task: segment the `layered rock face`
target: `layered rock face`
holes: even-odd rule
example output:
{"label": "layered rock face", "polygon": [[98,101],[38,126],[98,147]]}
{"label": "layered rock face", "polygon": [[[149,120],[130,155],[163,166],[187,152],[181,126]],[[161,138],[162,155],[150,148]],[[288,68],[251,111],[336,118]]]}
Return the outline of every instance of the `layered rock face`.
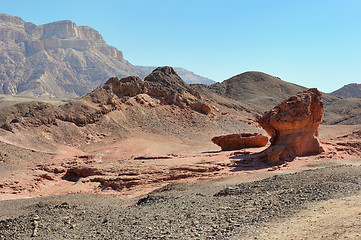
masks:
{"label": "layered rock face", "polygon": [[296,156],[301,156],[317,154],[323,151],[318,138],[318,127],[323,118],[323,103],[321,97],[321,93],[316,89],[309,89],[291,97],[269,111],[264,113],[262,117],[258,119],[258,122],[271,137],[271,145],[264,153],[267,160],[273,163],[283,160],[292,159]]}
{"label": "layered rock face", "polygon": [[89,92],[105,82],[110,77],[115,76],[126,77],[124,76],[135,75],[144,76],[143,72],[123,59],[122,52],[106,43],[101,35],[95,30],[86,26],[79,26],[68,20],[55,22],[38,26],[34,24],[24,21],[20,18],[5,14],[0,14],[0,94],[20,94],[33,96],[52,97],[75,97],[83,95]]}
{"label": "layered rock face", "polygon": [[262,147],[266,146],[268,142],[268,137],[262,135],[257,133],[243,133],[239,134],[233,134],[221,136],[216,137],[212,138],[212,142],[220,146],[222,150],[226,151],[231,150],[236,150],[245,148]]}

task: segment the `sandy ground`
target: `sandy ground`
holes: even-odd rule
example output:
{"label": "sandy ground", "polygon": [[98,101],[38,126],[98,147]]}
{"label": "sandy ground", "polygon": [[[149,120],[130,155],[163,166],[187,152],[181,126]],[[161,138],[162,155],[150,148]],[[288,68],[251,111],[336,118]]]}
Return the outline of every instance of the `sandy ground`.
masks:
{"label": "sandy ground", "polygon": [[339,199],[334,199],[315,204],[295,214],[292,217],[277,221],[259,230],[260,234],[255,238],[260,239],[295,239],[361,239],[361,194],[354,196],[346,197]]}
{"label": "sandy ground", "polygon": [[[268,165],[260,161],[256,154],[265,148],[256,148],[233,151],[220,151],[219,147],[207,141],[191,140],[181,140],[168,136],[159,136],[147,133],[138,134],[121,141],[96,141],[92,143],[75,146],[63,145],[56,146],[50,151],[44,151],[44,147],[28,144],[24,146],[10,138],[0,136],[1,151],[0,176],[0,200],[31,200],[27,202],[0,201],[6,211],[2,211],[0,220],[11,219],[22,216],[20,220],[13,220],[14,227],[28,225],[27,214],[33,214],[34,206],[42,206],[41,201],[51,205],[55,201],[61,206],[63,200],[51,200],[58,196],[67,198],[66,202],[74,201],[78,205],[86,204],[81,194],[97,193],[102,196],[91,205],[115,200],[117,205],[124,207],[129,206],[135,209],[128,213],[132,217],[142,210],[134,207],[139,199],[163,187],[175,186],[175,194],[184,194],[188,191],[194,193],[209,196],[227,186],[244,182],[251,182],[274,176],[337,165],[361,165],[360,126],[320,126],[320,138],[325,152],[314,156],[298,157],[291,161],[275,166]],[[357,194],[304,205],[300,210],[284,218],[275,218],[271,221],[257,226],[250,225],[253,229],[249,235],[237,235],[236,239],[360,239],[360,206],[361,195]],[[44,217],[48,215],[51,223],[52,212],[44,212]],[[101,214],[103,207],[102,205],[93,213]],[[204,239],[198,234],[196,229],[194,239]],[[171,184],[188,184],[178,190],[177,185]],[[66,218],[70,213],[64,212],[62,216]],[[24,232],[25,236],[31,236],[31,233]],[[78,201],[76,195],[67,194],[80,194]],[[61,239],[68,239],[65,234]],[[149,233],[148,237],[157,233]],[[25,229],[32,229],[31,225]],[[48,236],[54,236],[54,232]],[[170,214],[169,218],[174,219]]]}
{"label": "sandy ground", "polygon": [[[352,160],[344,160],[341,166],[339,161],[323,161],[316,164],[280,171],[253,172],[194,183],[173,183],[143,196],[132,198],[122,198],[101,194],[75,194],[5,201],[0,201],[0,239],[360,239],[360,172],[361,158]],[[231,193],[237,188],[243,189],[239,192]],[[227,194],[217,196],[221,192]]]}
{"label": "sandy ground", "polygon": [[[180,140],[170,136],[162,136],[146,133],[137,134],[130,138],[117,142],[99,140],[90,145],[85,144],[81,148],[72,146],[60,145],[50,152],[36,149],[37,145],[25,147],[11,139],[0,136],[0,142],[3,146],[3,152],[8,152],[6,156],[2,153],[4,161],[0,164],[0,200],[16,199],[76,193],[95,193],[110,194],[130,198],[140,196],[173,182],[192,182],[207,181],[215,178],[246,174],[254,172],[284,171],[329,160],[337,160],[342,161],[361,157],[360,140],[359,135],[352,134],[361,129],[359,125],[347,126],[320,126],[320,136],[325,152],[315,156],[298,157],[292,161],[276,166],[270,166],[260,161],[255,154],[266,148],[255,148],[236,151],[219,151],[219,147],[207,141]],[[78,175],[74,181],[74,173]]]}

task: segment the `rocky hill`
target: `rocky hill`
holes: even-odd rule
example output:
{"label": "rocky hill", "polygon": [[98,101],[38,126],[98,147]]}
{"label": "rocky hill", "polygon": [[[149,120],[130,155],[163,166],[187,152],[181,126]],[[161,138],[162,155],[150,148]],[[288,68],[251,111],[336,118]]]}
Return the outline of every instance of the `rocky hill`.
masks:
{"label": "rocky hill", "polygon": [[[307,88],[284,81],[279,78],[260,72],[245,72],[222,82],[213,84],[209,86],[199,85],[193,85],[194,88],[208,98],[215,99],[222,95],[226,99],[231,99],[237,102],[241,102],[245,108],[254,114],[260,114],[272,108],[284,100],[297,93],[305,90]],[[355,99],[342,99],[333,95],[323,93],[322,97],[324,104],[325,112],[323,124],[361,124],[361,102]],[[223,104],[227,106],[231,102],[223,102]]]}
{"label": "rocky hill", "polygon": [[305,90],[307,88],[286,82],[277,77],[272,76],[261,72],[246,72],[232,77],[220,83],[216,83],[209,86],[209,89],[218,94],[229,98],[249,104],[253,108],[261,112],[268,110],[285,99],[297,93]]}
{"label": "rocky hill", "polygon": [[0,94],[19,94],[31,96],[54,97],[75,97],[83,95],[91,91],[106,81],[109,77],[116,76],[122,77],[131,75],[146,76],[143,72],[125,60],[121,51],[107,44],[97,31],[87,26],[78,26],[70,21],[60,21],[38,26],[32,23],[24,21],[20,18],[6,14],[0,14]]}
{"label": "rocky hill", "polygon": [[[210,85],[216,83],[215,81],[210,79],[196,74],[183,68],[178,67],[174,67],[175,72],[187,83],[190,84],[201,84]],[[147,74],[150,74],[153,70],[157,68],[158,67],[150,66],[136,66],[139,68]]]}
{"label": "rocky hill", "polygon": [[361,98],[361,84],[354,83],[346,85],[339,89],[331,93],[333,95],[343,98]]}
{"label": "rocky hill", "polygon": [[[17,133],[28,137],[26,141],[30,145],[40,143],[44,145],[60,142],[64,142],[68,144],[85,143],[88,135],[96,135],[106,131],[109,139],[121,139],[131,135],[135,132],[140,131],[173,136],[183,139],[194,139],[201,136],[209,136],[226,132],[238,132],[256,125],[251,111],[240,102],[220,96],[216,98],[208,98],[183,81],[171,67],[162,67],[156,69],[142,81],[139,77],[132,76],[120,79],[116,77],[110,78],[107,82],[81,98],[59,106],[55,106],[48,103],[34,102],[21,103],[2,108],[0,115],[0,127],[8,132]],[[44,138],[44,131],[47,132],[48,138]]]}

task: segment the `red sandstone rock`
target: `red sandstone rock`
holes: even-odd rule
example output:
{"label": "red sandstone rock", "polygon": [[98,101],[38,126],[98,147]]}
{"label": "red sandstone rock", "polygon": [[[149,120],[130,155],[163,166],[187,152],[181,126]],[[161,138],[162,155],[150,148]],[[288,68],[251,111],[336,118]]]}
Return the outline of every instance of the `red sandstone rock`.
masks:
{"label": "red sandstone rock", "polygon": [[296,95],[291,97],[269,111],[264,113],[262,117],[258,119],[259,123],[271,137],[271,146],[264,151],[267,160],[272,163],[278,162],[280,160],[292,159],[296,156],[301,156],[317,154],[323,151],[318,138],[318,127],[323,118],[323,103],[321,99],[321,93],[315,88],[301,92]]}
{"label": "red sandstone rock", "polygon": [[268,137],[262,135],[257,133],[244,133],[240,134],[233,134],[221,136],[216,137],[212,138],[213,143],[217,144],[218,145],[223,149],[221,150],[236,150],[245,148],[260,147],[264,147],[268,142]]}

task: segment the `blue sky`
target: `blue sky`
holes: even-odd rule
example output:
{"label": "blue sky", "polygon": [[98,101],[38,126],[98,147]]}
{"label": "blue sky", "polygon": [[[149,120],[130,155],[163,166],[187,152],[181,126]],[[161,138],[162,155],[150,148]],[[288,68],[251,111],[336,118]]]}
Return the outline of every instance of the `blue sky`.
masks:
{"label": "blue sky", "polygon": [[246,71],[261,71],[279,77],[284,80],[308,87],[316,87],[325,92],[330,92],[350,83],[361,83],[361,0],[355,0],[246,0],[221,0],[217,1],[207,0],[185,0],[121,1],[69,0],[58,1],[0,0],[0,12],[18,16],[25,20],[39,25],[54,21],[69,19],[79,25],[87,25],[99,31],[107,43],[116,47],[123,52],[125,59],[135,65],[168,66],[182,67],[219,82]]}

